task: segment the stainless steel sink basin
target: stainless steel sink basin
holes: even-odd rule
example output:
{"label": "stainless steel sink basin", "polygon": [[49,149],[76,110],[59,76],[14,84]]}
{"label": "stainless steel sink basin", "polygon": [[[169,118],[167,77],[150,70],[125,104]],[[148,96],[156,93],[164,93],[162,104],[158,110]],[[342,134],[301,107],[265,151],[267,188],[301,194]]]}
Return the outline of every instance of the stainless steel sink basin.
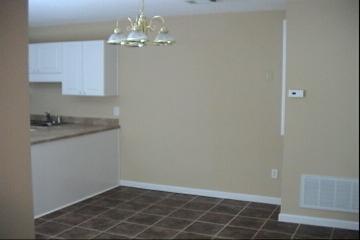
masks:
{"label": "stainless steel sink basin", "polygon": [[47,127],[52,126],[52,123],[51,122],[43,121],[35,120],[31,120],[31,126],[42,127]]}

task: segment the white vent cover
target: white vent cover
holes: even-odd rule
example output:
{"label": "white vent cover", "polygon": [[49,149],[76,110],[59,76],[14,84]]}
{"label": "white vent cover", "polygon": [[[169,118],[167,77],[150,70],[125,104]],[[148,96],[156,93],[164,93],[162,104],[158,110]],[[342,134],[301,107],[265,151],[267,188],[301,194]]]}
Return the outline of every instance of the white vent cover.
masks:
{"label": "white vent cover", "polygon": [[345,179],[333,177],[320,176],[308,175],[302,175],[301,180],[300,206],[304,208],[308,208],[326,210],[340,211],[349,212],[359,212],[359,179]]}

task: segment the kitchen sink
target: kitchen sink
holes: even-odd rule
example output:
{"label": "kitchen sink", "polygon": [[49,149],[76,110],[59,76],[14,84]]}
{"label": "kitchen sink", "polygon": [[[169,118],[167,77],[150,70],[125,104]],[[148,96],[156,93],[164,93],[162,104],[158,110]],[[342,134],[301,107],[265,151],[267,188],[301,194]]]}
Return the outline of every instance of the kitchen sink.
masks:
{"label": "kitchen sink", "polygon": [[42,127],[47,127],[52,126],[52,123],[51,122],[41,121],[31,120],[30,126],[31,124],[31,126]]}

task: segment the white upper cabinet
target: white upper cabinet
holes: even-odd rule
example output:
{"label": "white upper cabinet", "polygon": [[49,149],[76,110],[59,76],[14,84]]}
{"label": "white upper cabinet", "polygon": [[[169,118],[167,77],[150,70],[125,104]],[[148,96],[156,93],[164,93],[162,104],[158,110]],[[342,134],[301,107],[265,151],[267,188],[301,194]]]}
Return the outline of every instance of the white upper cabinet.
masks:
{"label": "white upper cabinet", "polygon": [[63,45],[63,56],[64,78],[62,82],[62,94],[65,95],[93,96],[116,96],[118,91],[117,76],[117,50],[115,46],[107,45],[105,41],[100,40],[98,41],[64,42]]}
{"label": "white upper cabinet", "polygon": [[63,78],[63,68],[62,43],[38,43],[34,44],[29,44],[29,82],[62,82]]}

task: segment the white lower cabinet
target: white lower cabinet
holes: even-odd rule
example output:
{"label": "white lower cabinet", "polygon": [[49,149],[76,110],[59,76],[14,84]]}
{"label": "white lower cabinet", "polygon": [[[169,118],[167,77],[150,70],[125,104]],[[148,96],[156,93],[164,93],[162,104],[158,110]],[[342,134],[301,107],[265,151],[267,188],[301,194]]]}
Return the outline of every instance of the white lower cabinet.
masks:
{"label": "white lower cabinet", "polygon": [[118,92],[117,55],[117,48],[114,46],[106,44],[102,39],[98,41],[90,41],[68,42],[63,42],[63,60],[64,78],[62,82],[62,94],[65,95],[90,96],[116,96]]}
{"label": "white lower cabinet", "polygon": [[119,143],[118,136],[119,130],[111,130],[103,132],[66,139],[32,145],[31,151],[32,180],[34,204],[34,213],[35,217],[39,217],[45,214],[82,200],[118,185],[120,168],[119,165]]}

